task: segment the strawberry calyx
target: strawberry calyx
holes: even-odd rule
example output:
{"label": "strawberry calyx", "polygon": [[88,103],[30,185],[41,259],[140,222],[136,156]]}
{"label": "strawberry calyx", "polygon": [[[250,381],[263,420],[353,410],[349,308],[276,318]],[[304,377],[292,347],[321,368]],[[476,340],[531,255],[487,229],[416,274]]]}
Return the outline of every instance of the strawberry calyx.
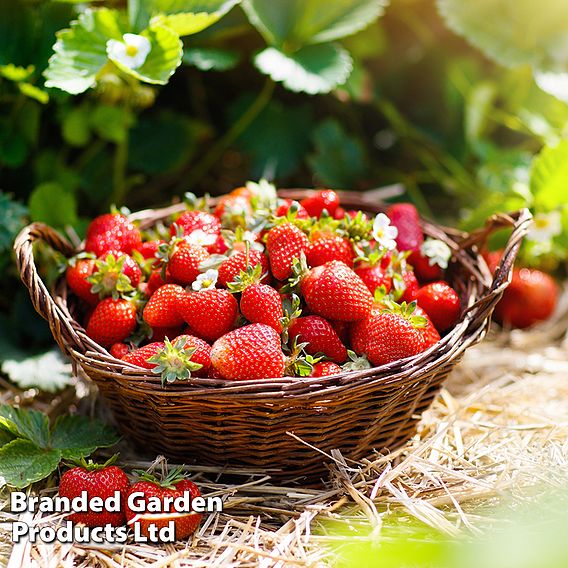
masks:
{"label": "strawberry calyx", "polygon": [[201,197],[197,197],[194,193],[190,192],[185,192],[183,198],[183,202],[189,212],[195,210],[211,213],[211,209],[209,205],[210,199],[210,194],[206,193]]}
{"label": "strawberry calyx", "polygon": [[305,348],[308,344],[307,342],[297,343],[297,336],[292,342],[290,347],[284,346],[283,351],[288,353],[285,368],[285,374],[291,376],[308,377],[312,372],[315,364],[326,358],[323,354],[310,355],[305,352]]}
{"label": "strawberry calyx", "polygon": [[192,371],[196,371],[202,368],[202,364],[192,361],[191,358],[196,349],[195,347],[184,349],[187,341],[186,337],[180,337],[173,343],[167,338],[164,339],[165,346],[147,360],[147,362],[157,365],[151,371],[156,374],[161,374],[162,386],[167,383],[171,383],[177,380],[186,380],[190,378]]}
{"label": "strawberry calyx", "polygon": [[298,295],[293,292],[290,297],[284,297],[282,301],[283,312],[284,314],[280,321],[282,325],[282,340],[284,344],[288,343],[289,338],[288,331],[293,321],[301,316],[302,312],[300,299]]}
{"label": "strawberry calyx", "polygon": [[102,463],[97,463],[90,459],[88,461],[83,457],[76,459],[71,459],[65,460],[67,464],[71,465],[74,467],[79,467],[87,471],[99,471],[111,466],[115,464],[120,454],[117,453],[110,457],[106,462]]}
{"label": "strawberry calyx", "polygon": [[249,265],[246,270],[243,270],[236,276],[234,281],[227,284],[229,291],[233,293],[238,293],[244,291],[244,289],[253,284],[259,283],[265,275],[262,272],[262,268],[261,264],[258,264],[253,267]]}
{"label": "strawberry calyx", "polygon": [[414,315],[417,306],[417,302],[413,301],[409,303],[406,302],[398,303],[386,297],[382,302],[383,307],[381,311],[388,313],[393,313],[398,315],[410,322],[415,328],[425,328],[428,324],[428,320],[424,316]]}
{"label": "strawberry calyx", "polygon": [[359,371],[371,368],[371,364],[370,363],[365,355],[359,355],[352,350],[348,350],[347,353],[348,353],[349,361],[348,361],[342,365],[342,370],[346,372],[353,371]]}
{"label": "strawberry calyx", "polygon": [[281,288],[281,292],[286,293],[297,291],[300,284],[305,277],[309,274],[310,270],[307,263],[307,259],[305,253],[301,251],[300,257],[293,260],[292,265],[292,276],[288,280],[286,284]]}
{"label": "strawberry calyx", "polygon": [[339,222],[338,231],[339,232],[346,236],[355,243],[364,242],[368,242],[372,237],[372,233],[373,223],[362,211],[358,211],[355,216],[345,215],[343,219]]}
{"label": "strawberry calyx", "polygon": [[137,470],[132,471],[139,477],[139,481],[145,481],[156,485],[164,489],[175,490],[177,484],[187,478],[183,471],[183,466],[179,466],[169,470],[168,472],[164,472],[159,476],[149,471]]}
{"label": "strawberry calyx", "polygon": [[97,294],[102,298],[109,296],[116,300],[134,291],[130,278],[123,273],[126,256],[123,255],[117,258],[112,252],[103,259],[98,259],[94,261],[98,270],[85,280],[92,284],[91,291],[93,294]]}

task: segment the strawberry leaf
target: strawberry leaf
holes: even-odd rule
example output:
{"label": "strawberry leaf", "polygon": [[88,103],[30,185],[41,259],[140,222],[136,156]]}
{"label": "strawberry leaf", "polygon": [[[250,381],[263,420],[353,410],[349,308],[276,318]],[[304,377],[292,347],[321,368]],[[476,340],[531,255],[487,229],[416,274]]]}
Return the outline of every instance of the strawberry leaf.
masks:
{"label": "strawberry leaf", "polygon": [[117,443],[119,438],[115,431],[109,426],[97,421],[92,421],[82,416],[75,416],[65,415],[57,418],[52,430],[50,447],[60,451],[63,458],[68,459],[77,459],[89,455],[96,449],[100,447],[108,447]]}
{"label": "strawberry leaf", "polygon": [[16,439],[0,448],[0,478],[3,478],[6,484],[18,488],[22,488],[32,483],[45,478],[56,469],[62,456],[60,450],[40,448],[32,442],[28,440]]}
{"label": "strawberry leaf", "polygon": [[16,408],[8,405],[0,405],[0,428],[7,431],[20,438],[24,438],[41,448],[47,448],[49,441],[49,421],[47,416],[40,412]]}
{"label": "strawberry leaf", "polygon": [[0,429],[0,447],[2,447],[8,443],[16,439],[16,436],[7,430]]}

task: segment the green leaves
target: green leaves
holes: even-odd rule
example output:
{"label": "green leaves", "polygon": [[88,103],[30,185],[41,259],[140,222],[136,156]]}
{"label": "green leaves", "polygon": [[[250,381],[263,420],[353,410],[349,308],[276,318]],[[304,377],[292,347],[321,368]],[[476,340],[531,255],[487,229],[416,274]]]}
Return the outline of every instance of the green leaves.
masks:
{"label": "green leaves", "polygon": [[566,205],[566,199],[568,180],[568,140],[564,140],[555,147],[545,147],[533,162],[530,180],[530,187],[534,197],[535,205],[545,210],[549,210]]}
{"label": "green leaves", "polygon": [[0,405],[0,475],[8,485],[18,488],[23,488],[50,475],[57,467],[62,459],[77,459],[90,455],[96,448],[112,446],[118,441],[118,437],[111,428],[97,421],[92,421],[80,416],[60,416],[50,430],[48,419],[44,414],[31,410],[19,409],[6,405]]}
{"label": "green leaves", "polygon": [[[30,216],[35,221],[41,221],[55,227],[63,227],[66,225],[71,225],[77,222],[77,202],[74,194],[68,191],[57,182],[47,182],[41,184],[35,188],[30,197],[29,204]],[[57,203],[57,207],[54,207],[54,203]]]}
{"label": "green leaves", "polygon": [[284,86],[293,91],[303,91],[309,94],[325,93],[330,91],[336,86],[342,84],[347,80],[352,68],[352,61],[348,52],[340,46],[333,44],[320,44],[305,47],[291,54],[286,54],[273,47],[266,48],[255,57],[255,64],[260,71],[268,75],[276,82],[282,82]]}
{"label": "green leaves", "polygon": [[532,0],[478,0],[474,2],[466,2],[462,0],[438,0],[439,10],[450,28],[493,59],[506,66],[514,66],[529,64],[538,70],[556,70],[568,67],[568,52],[566,48],[568,40],[568,3],[563,0],[543,0],[539,2]]}
{"label": "green leaves", "polygon": [[324,0],[244,0],[243,7],[252,24],[257,28],[269,44],[282,47],[286,44],[298,46],[333,41],[359,31],[368,25],[380,15],[387,4],[388,0],[335,0],[331,2]]}
{"label": "green leaves", "polygon": [[197,47],[195,48],[185,48],[183,56],[183,62],[187,64],[192,65],[203,71],[207,71],[211,70],[218,71],[225,71],[234,68],[239,62],[240,56],[238,52],[230,50],[217,48],[204,48]]}
{"label": "green leaves", "polygon": [[57,33],[57,41],[54,46],[54,55],[50,58],[49,65],[44,74],[46,78],[46,87],[55,87],[72,94],[77,94],[85,91],[95,83],[97,74],[108,61],[106,48],[107,40],[112,39],[121,40],[124,32],[117,11],[104,8],[94,10],[88,9],[80,14],[78,20],[72,21],[69,29],[64,29]]}

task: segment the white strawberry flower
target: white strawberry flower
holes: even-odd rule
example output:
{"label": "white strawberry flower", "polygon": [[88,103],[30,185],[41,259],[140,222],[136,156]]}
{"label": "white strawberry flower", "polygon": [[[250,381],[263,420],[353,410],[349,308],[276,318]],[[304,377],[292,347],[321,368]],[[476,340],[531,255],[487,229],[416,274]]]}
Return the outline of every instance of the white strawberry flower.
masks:
{"label": "white strawberry flower", "polygon": [[536,214],[533,218],[533,223],[527,235],[527,239],[534,242],[541,243],[549,242],[554,237],[558,235],[562,232],[562,224],[561,213],[558,211],[553,211],[547,214]]}
{"label": "white strawberry flower", "polygon": [[430,266],[437,265],[445,270],[448,266],[448,263],[452,253],[450,247],[442,241],[437,239],[426,239],[421,246],[420,251],[424,257],[428,257]]}
{"label": "white strawberry flower", "polygon": [[374,219],[372,235],[375,240],[382,247],[388,250],[392,250],[396,248],[396,238],[398,235],[398,231],[397,227],[391,225],[389,217],[383,213],[379,213]]}
{"label": "white strawberry flower", "polygon": [[197,292],[214,288],[217,282],[218,276],[218,271],[214,269],[209,269],[204,273],[199,274],[196,279],[192,284],[192,289]]}
{"label": "white strawberry flower", "polygon": [[112,39],[108,40],[106,44],[106,51],[109,58],[114,61],[121,64],[130,69],[139,69],[145,62],[147,57],[151,50],[151,43],[146,37],[136,34],[127,33],[123,35],[123,41]]}
{"label": "white strawberry flower", "polygon": [[186,241],[190,244],[202,246],[209,246],[214,244],[218,238],[217,235],[207,233],[200,229],[196,229],[188,235],[184,237]]}

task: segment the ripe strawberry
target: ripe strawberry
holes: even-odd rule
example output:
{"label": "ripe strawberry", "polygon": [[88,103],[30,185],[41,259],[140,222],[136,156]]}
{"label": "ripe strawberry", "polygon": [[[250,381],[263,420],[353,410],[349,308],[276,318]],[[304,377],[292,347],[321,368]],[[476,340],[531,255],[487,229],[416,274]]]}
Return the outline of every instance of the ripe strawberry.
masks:
{"label": "ripe strawberry", "polygon": [[[229,283],[233,282],[240,273],[246,271],[249,266],[254,269],[257,265],[261,265],[261,274],[268,275],[268,259],[262,252],[255,250],[249,250],[248,253],[245,251],[240,251],[231,256],[221,263],[218,270],[218,284],[226,288]],[[267,280],[264,276],[263,281]]]}
{"label": "ripe strawberry", "polygon": [[434,325],[440,333],[447,330],[455,324],[459,317],[460,311],[460,301],[458,296],[454,289],[449,286],[446,282],[438,281],[426,285],[419,289],[417,296],[418,305],[426,312]]}
{"label": "ripe strawberry", "polygon": [[214,211],[214,215],[220,219],[229,219],[236,217],[249,216],[252,212],[252,208],[251,203],[252,193],[247,187],[240,187],[223,196],[218,200],[217,205]]}
{"label": "ripe strawberry", "polygon": [[167,283],[171,283],[171,277],[166,268],[166,277],[164,280],[161,269],[157,269],[152,271],[148,280],[147,292],[150,297],[156,290],[162,286]]}
{"label": "ripe strawberry", "polygon": [[207,341],[214,341],[232,329],[238,316],[238,305],[236,300],[228,290],[209,288],[196,292],[192,291],[183,295],[179,299],[177,308],[179,313],[197,336]]}
{"label": "ripe strawberry", "polygon": [[91,291],[92,285],[87,279],[92,275],[96,268],[95,260],[91,259],[76,259],[71,261],[69,266],[66,271],[66,280],[69,287],[77,296],[92,306],[96,305],[99,301],[99,296]]}
{"label": "ripe strawberry", "polygon": [[160,245],[166,244],[164,240],[153,240],[144,242],[137,246],[136,249],[141,254],[144,259],[152,259],[156,258]]}
{"label": "ripe strawberry", "polygon": [[152,327],[175,327],[183,325],[184,320],[179,311],[179,305],[182,299],[185,295],[185,290],[180,286],[176,284],[165,284],[155,291],[146,305],[143,312],[143,319]]}
{"label": "ripe strawberry", "polygon": [[365,263],[358,264],[354,270],[365,284],[371,293],[374,294],[375,290],[380,287],[383,286],[387,295],[392,289],[392,278],[383,267],[381,263],[375,264]]}
{"label": "ripe strawberry", "polygon": [[170,227],[170,232],[172,236],[176,236],[177,230],[181,230],[181,235],[189,235],[196,230],[200,230],[207,234],[214,235],[219,235],[221,231],[221,223],[218,218],[211,214],[203,211],[194,210],[182,213]]}
{"label": "ripe strawberry", "polygon": [[539,270],[524,268],[516,268],[513,272],[512,281],[495,309],[495,319],[504,324],[523,329],[549,318],[553,313],[558,302],[559,290],[557,284],[551,276]]}
{"label": "ripe strawberry", "polygon": [[329,322],[337,334],[339,338],[344,345],[348,342],[349,338],[349,333],[350,323],[348,322],[334,320],[330,320]]}
{"label": "ripe strawberry", "polygon": [[112,344],[122,342],[133,332],[136,327],[136,308],[133,303],[123,299],[114,299],[111,297],[103,300],[96,306],[89,320],[86,330],[87,335],[104,347],[110,347]]}
{"label": "ripe strawberry", "polygon": [[355,254],[350,240],[344,237],[333,235],[323,235],[311,242],[306,252],[307,261],[309,266],[314,267],[322,265],[330,261],[335,260],[344,262],[347,266],[352,267]]}
{"label": "ripe strawberry", "polygon": [[121,359],[131,351],[128,345],[124,343],[116,343],[111,346],[109,351],[111,355],[117,359]]}
{"label": "ripe strawberry", "polygon": [[340,202],[338,194],[332,190],[321,190],[315,194],[300,201],[301,204],[306,210],[311,217],[320,217],[325,209],[331,217],[333,217]]}
{"label": "ripe strawberry", "polygon": [[172,279],[177,283],[186,286],[194,282],[200,272],[199,265],[209,257],[209,253],[202,247],[198,245],[193,245],[182,241],[175,246],[175,250],[172,254],[167,264],[167,267]]}
{"label": "ripe strawberry", "polygon": [[201,369],[196,369],[193,373],[194,376],[207,376],[211,363],[210,359],[211,355],[211,346],[203,340],[195,336],[188,334],[184,335],[181,335],[176,338],[176,342],[181,340],[185,341],[184,350],[193,350],[193,351],[190,357],[193,362],[201,365]]}
{"label": "ripe strawberry", "polygon": [[166,346],[163,342],[153,342],[128,353],[122,358],[123,361],[147,369],[151,369],[157,365],[148,361],[151,357],[155,355]]}
{"label": "ripe strawberry", "polygon": [[85,251],[94,253],[98,257],[110,251],[121,251],[131,255],[133,250],[138,248],[141,243],[141,236],[140,232],[127,218],[120,214],[104,214],[94,219],[88,227],[86,236]]}
{"label": "ripe strawberry", "polygon": [[333,375],[343,372],[341,367],[335,363],[331,361],[321,361],[313,365],[313,369],[309,377],[321,377]]}
{"label": "ripe strawberry", "polygon": [[287,217],[291,207],[293,206],[292,212],[295,212],[295,219],[308,219],[309,215],[305,208],[297,201],[290,199],[284,199],[282,203],[277,207],[274,213],[276,217]]}
{"label": "ripe strawberry", "polygon": [[438,342],[441,338],[439,333],[426,312],[419,306],[417,305],[414,311],[415,315],[423,317],[426,319],[426,325],[420,328],[421,331],[426,344],[426,349],[430,348],[433,345]]}
{"label": "ripe strawberry", "polygon": [[270,267],[275,278],[279,280],[284,280],[288,278],[292,275],[292,266],[294,259],[299,259],[302,253],[306,254],[309,244],[307,236],[298,228],[294,225],[286,222],[271,229],[268,233],[266,243],[267,250],[270,262]]}
{"label": "ripe strawberry", "polygon": [[387,215],[391,219],[391,224],[398,228],[398,236],[396,237],[397,247],[399,251],[419,251],[424,239],[422,230],[420,224],[420,218],[417,210],[411,203],[401,203],[390,206],[387,211]]}
{"label": "ripe strawberry", "polygon": [[87,491],[88,501],[97,496],[103,499],[116,495],[117,490],[120,494],[120,510],[116,512],[94,512],[90,511],[79,513],[73,513],[67,517],[72,522],[85,524],[86,526],[93,527],[109,525],[114,526],[120,526],[125,524],[125,511],[126,497],[130,488],[130,483],[126,475],[119,467],[112,465],[112,460],[103,465],[97,465],[92,462],[86,463],[83,459],[81,466],[75,467],[65,472],[61,478],[59,488],[59,496],[71,499],[81,496],[82,491]]}
{"label": "ripe strawberry", "polygon": [[415,355],[425,350],[426,345],[420,325],[424,326],[424,321],[412,315],[413,306],[400,309],[376,309],[372,311],[364,325],[362,341],[363,345],[357,345],[366,356],[372,364],[378,366]]}
{"label": "ripe strawberry", "polygon": [[255,323],[234,330],[221,337],[214,343],[211,353],[211,364],[221,375],[224,379],[233,380],[248,380],[283,377],[285,368],[285,357],[281,348],[280,335],[272,328],[263,324]]}
{"label": "ripe strawberry", "polygon": [[140,534],[150,538],[149,527],[154,526],[158,529],[168,526],[170,521],[174,521],[176,541],[186,539],[197,529],[201,521],[202,515],[192,511],[180,513],[176,511],[171,507],[162,506],[158,512],[149,504],[157,498],[163,502],[165,497],[172,498],[182,497],[188,491],[191,501],[202,495],[194,482],[184,478],[180,468],[171,471],[161,480],[147,473],[142,474],[139,481],[132,485],[127,495],[127,504],[129,496],[135,493],[143,493],[143,497],[136,500],[137,504],[146,504],[146,511],[141,513],[134,511],[127,505],[125,513],[128,525],[132,526],[136,523],[140,523]]}
{"label": "ripe strawberry", "polygon": [[132,292],[140,283],[142,276],[141,270],[132,257],[119,251],[110,251],[95,261],[96,268],[92,275],[88,279],[92,286],[92,292],[97,294],[101,297],[111,296],[116,299],[122,294]]}
{"label": "ripe strawberry", "polygon": [[373,297],[359,276],[350,268],[341,261],[332,261],[303,273],[300,267],[300,289],[308,307],[313,313],[330,320],[355,321],[366,316],[369,312],[373,303]]}
{"label": "ripe strawberry", "polygon": [[416,275],[417,275],[421,282],[429,282],[435,280],[440,280],[443,276],[442,268],[437,264],[430,264],[430,259],[419,252],[414,251],[409,257],[408,261],[412,266]]}
{"label": "ripe strawberry", "polygon": [[419,288],[419,284],[417,278],[412,270],[404,270],[402,273],[402,278],[404,286],[404,291],[400,300],[409,303],[416,300]]}
{"label": "ripe strawberry", "polygon": [[245,318],[253,323],[262,323],[268,325],[274,329],[279,333],[283,330],[281,320],[284,317],[281,298],[277,290],[268,285],[257,283],[252,283],[243,290],[240,301],[240,309]]}
{"label": "ripe strawberry", "polygon": [[151,335],[150,339],[154,342],[164,341],[165,338],[173,339],[181,335],[183,330],[183,326],[176,326],[172,327],[155,327],[151,328]]}
{"label": "ripe strawberry", "polygon": [[310,355],[322,354],[327,358],[337,363],[343,363],[347,358],[347,350],[339,338],[331,324],[326,320],[318,316],[308,316],[298,318],[293,320],[289,328],[288,332],[291,339],[296,338],[297,343],[308,343],[303,349]]}

